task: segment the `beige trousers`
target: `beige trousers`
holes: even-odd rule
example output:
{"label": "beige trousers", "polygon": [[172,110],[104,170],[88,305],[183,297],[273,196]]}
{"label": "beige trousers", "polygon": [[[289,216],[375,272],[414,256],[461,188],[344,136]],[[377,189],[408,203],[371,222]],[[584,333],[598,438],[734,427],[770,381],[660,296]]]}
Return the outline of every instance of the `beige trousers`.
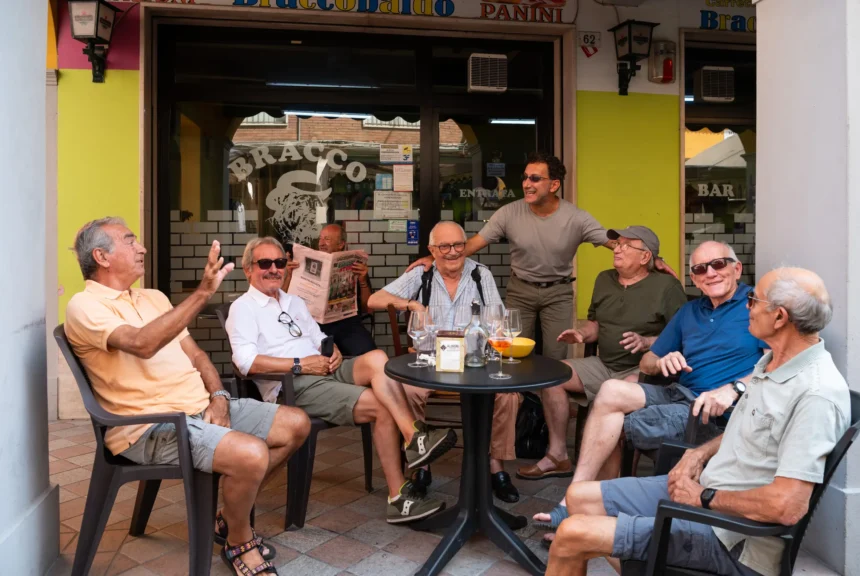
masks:
{"label": "beige trousers", "polygon": [[[521,397],[518,393],[507,393],[503,394],[496,394],[495,398],[490,451],[490,457],[499,460],[512,460],[516,459],[515,449],[516,419]],[[432,390],[412,386],[404,384],[404,390],[410,406],[417,420],[423,421],[425,417],[425,409],[428,397],[432,394]]]}

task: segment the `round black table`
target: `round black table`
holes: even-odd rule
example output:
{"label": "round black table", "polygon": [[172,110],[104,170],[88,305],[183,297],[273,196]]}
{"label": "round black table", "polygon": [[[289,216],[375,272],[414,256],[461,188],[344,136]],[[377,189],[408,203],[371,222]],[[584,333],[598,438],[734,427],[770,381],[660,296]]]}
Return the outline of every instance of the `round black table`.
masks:
{"label": "round black table", "polygon": [[493,361],[485,368],[466,368],[463,373],[437,372],[434,367],[422,368],[411,368],[406,365],[415,360],[415,353],[389,359],[385,367],[385,374],[402,383],[429,389],[460,393],[464,451],[458,504],[412,525],[416,529],[432,529],[448,527],[445,536],[417,574],[421,576],[435,576],[467,541],[473,533],[480,531],[534,576],[545,573],[545,566],[510,529],[522,527],[528,522],[525,518],[512,515],[493,504],[489,465],[489,450],[495,394],[536,390],[561,384],[572,378],[572,371],[566,363],[533,354],[523,359],[520,364],[504,365],[504,371],[513,377],[506,380],[489,379],[489,373],[498,371],[498,361]]}

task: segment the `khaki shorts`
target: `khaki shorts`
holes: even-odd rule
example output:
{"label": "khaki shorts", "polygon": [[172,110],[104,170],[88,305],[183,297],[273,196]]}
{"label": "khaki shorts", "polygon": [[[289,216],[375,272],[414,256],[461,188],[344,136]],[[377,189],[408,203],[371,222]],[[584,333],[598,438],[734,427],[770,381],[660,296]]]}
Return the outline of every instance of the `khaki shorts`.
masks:
{"label": "khaki shorts", "polygon": [[356,358],[352,358],[344,361],[334,374],[326,376],[302,375],[294,377],[293,384],[295,392],[296,406],[306,412],[309,416],[319,418],[331,424],[339,426],[355,426],[353,411],[360,396],[369,388],[356,385],[353,376],[353,369]]}
{"label": "khaki shorts", "polygon": [[599,357],[594,356],[570,360],[571,367],[583,383],[584,390],[590,404],[598,392],[603,382],[612,379],[624,379],[629,376],[639,374],[639,367],[635,366],[629,369],[622,371],[612,371],[606,367]]}
{"label": "khaki shorts", "polygon": [[[192,459],[194,468],[211,474],[215,449],[226,434],[232,431],[237,431],[255,436],[263,440],[267,438],[279,405],[260,402],[252,399],[230,399],[230,411],[231,429],[203,422],[203,412],[186,417]],[[160,423],[150,427],[140,438],[120,455],[136,463],[145,465],[164,464],[179,465],[177,434],[173,424]]]}

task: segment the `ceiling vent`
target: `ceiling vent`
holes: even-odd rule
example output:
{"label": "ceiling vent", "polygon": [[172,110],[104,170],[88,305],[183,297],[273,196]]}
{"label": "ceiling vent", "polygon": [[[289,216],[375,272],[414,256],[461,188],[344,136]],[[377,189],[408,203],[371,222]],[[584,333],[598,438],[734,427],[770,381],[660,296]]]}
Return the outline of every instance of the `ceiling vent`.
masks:
{"label": "ceiling vent", "polygon": [[474,53],[469,56],[468,65],[468,92],[486,92],[501,93],[507,91],[507,56],[499,54],[488,54]]}
{"label": "ceiling vent", "polygon": [[705,66],[696,72],[694,78],[694,100],[698,102],[721,103],[730,103],[735,101],[735,71],[733,67],[711,66]]}

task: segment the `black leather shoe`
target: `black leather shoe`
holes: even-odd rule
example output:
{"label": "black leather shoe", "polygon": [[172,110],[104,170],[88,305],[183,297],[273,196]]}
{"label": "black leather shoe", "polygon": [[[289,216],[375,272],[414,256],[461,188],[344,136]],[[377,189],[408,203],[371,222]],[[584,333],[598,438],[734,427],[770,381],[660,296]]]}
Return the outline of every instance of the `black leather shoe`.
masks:
{"label": "black leather shoe", "polygon": [[510,475],[506,472],[502,471],[491,475],[492,488],[495,496],[501,500],[508,503],[514,503],[519,501],[519,493],[517,489],[513,484]]}
{"label": "black leather shoe", "polygon": [[429,468],[426,469],[420,468],[413,472],[410,479],[413,484],[414,491],[422,497],[426,496],[428,489],[432,482],[432,474]]}

